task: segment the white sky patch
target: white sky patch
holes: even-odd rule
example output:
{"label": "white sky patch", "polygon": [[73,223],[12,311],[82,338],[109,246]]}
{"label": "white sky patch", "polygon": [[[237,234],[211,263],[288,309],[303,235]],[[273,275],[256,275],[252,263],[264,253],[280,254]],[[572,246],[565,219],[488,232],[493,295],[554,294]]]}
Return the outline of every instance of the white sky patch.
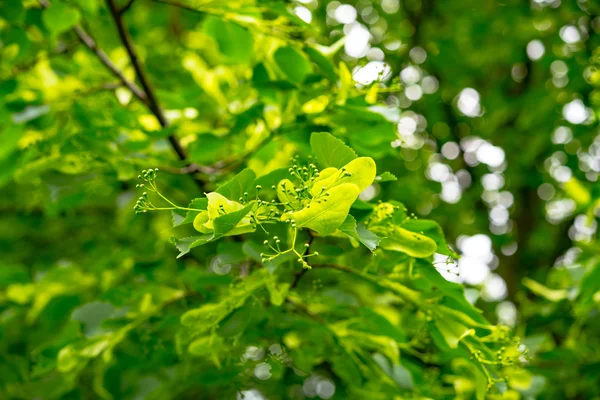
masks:
{"label": "white sky patch", "polygon": [[265,400],[265,397],[256,389],[252,389],[248,390],[243,390],[237,393],[236,398],[236,400]]}
{"label": "white sky patch", "polygon": [[429,165],[426,171],[426,176],[431,180],[438,182],[445,182],[451,176],[452,172],[449,166],[445,164],[436,162],[429,164]]}
{"label": "white sky patch", "polygon": [[562,112],[565,119],[569,122],[573,124],[582,124],[588,119],[589,115],[588,111],[585,106],[583,102],[579,99],[575,99],[564,106]]}
{"label": "white sky patch", "polygon": [[508,210],[504,207],[500,205],[494,207],[490,210],[489,215],[491,221],[494,225],[501,226],[507,224],[507,223],[509,219],[509,214]]}
{"label": "white sky patch", "polygon": [[442,185],[442,191],[440,195],[443,201],[448,203],[453,204],[457,203],[460,199],[462,195],[462,189],[457,181],[445,181]]}
{"label": "white sky patch", "polygon": [[505,152],[501,147],[495,146],[487,142],[483,142],[479,147],[476,152],[476,156],[478,161],[487,165],[491,167],[499,167],[504,163],[505,159]]}
{"label": "white sky patch", "polygon": [[439,87],[439,83],[437,79],[432,76],[428,76],[422,79],[422,88],[424,93],[429,94],[435,93],[438,89]]}
{"label": "white sky patch", "polygon": [[417,122],[414,118],[407,116],[403,116],[405,117],[401,117],[397,126],[398,133],[402,135],[410,135],[414,134],[417,128]]}
{"label": "white sky patch", "polygon": [[339,6],[335,9],[334,18],[339,22],[343,24],[349,24],[355,22],[357,17],[357,12],[355,8],[351,5],[345,4]]}
{"label": "white sky patch", "polygon": [[491,261],[492,255],[492,244],[491,240],[487,235],[481,234],[477,234],[472,236],[464,236],[459,238],[457,242],[457,246],[465,256],[475,257],[483,259],[487,262]]}
{"label": "white sky patch", "polygon": [[370,32],[362,25],[357,23],[352,25],[349,29],[347,33],[345,42],[344,47],[346,54],[352,57],[356,58],[360,58],[365,56],[370,47],[369,40],[370,42]]}
{"label": "white sky patch", "polygon": [[569,199],[559,199],[557,200],[551,200],[546,203],[546,217],[548,221],[554,224],[560,223],[563,220],[573,214],[576,208],[576,204],[573,200]]}
{"label": "white sky patch", "polygon": [[539,40],[532,40],[527,44],[526,51],[528,56],[532,61],[536,61],[538,60],[544,55],[545,51],[545,47],[541,41]]}
{"label": "white sky patch", "polygon": [[259,364],[255,367],[254,372],[255,377],[261,380],[266,380],[270,378],[272,374],[271,373],[271,369],[272,367],[267,363],[263,363],[265,362]]}
{"label": "white sky patch", "polygon": [[422,88],[418,85],[414,84],[416,85],[411,85],[407,87],[406,86],[405,93],[406,97],[410,100],[412,101],[416,101],[422,98],[423,93]]}
{"label": "white sky patch", "polygon": [[464,88],[460,93],[458,99],[457,105],[460,111],[465,115],[471,117],[476,117],[481,114],[480,95],[475,89],[471,88]]}
{"label": "white sky patch", "polygon": [[492,174],[485,174],[481,179],[482,184],[485,190],[497,190],[501,189],[504,185],[505,181],[503,175],[496,173]]}
{"label": "white sky patch", "polygon": [[460,258],[459,263],[459,273],[463,281],[468,284],[474,285],[478,285],[483,283],[487,277],[490,272],[490,270],[487,264],[479,259],[472,257],[466,257]]}
{"label": "white sky patch", "polygon": [[459,145],[455,142],[447,142],[442,146],[441,151],[442,155],[447,159],[452,160],[456,159],[459,155],[460,153],[460,149]]}
{"label": "white sky patch", "polygon": [[421,73],[419,69],[413,66],[408,66],[401,71],[400,76],[401,80],[406,84],[409,85],[417,83],[421,78]]}
{"label": "white sky patch", "polygon": [[427,58],[427,54],[425,50],[421,47],[415,47],[410,50],[409,55],[414,62],[418,64],[422,64]]}
{"label": "white sky patch", "polygon": [[353,79],[358,83],[362,85],[368,85],[376,81],[383,80],[390,77],[391,70],[390,66],[386,63],[382,61],[371,61],[364,66],[356,68],[353,73]]}
{"label": "white sky patch", "polygon": [[503,278],[499,275],[494,273],[489,274],[484,283],[484,286],[481,292],[481,295],[483,299],[489,302],[499,301],[504,299],[507,294],[507,287],[506,283]]}
{"label": "white sky patch", "polygon": [[311,11],[307,8],[303,6],[297,6],[294,10],[294,12],[298,17],[304,21],[304,22],[309,23],[312,21],[312,15]]}
{"label": "white sky patch", "polygon": [[378,193],[378,188],[373,184],[366,188],[359,194],[359,198],[364,201],[369,201],[376,197]]}
{"label": "white sky patch", "polygon": [[572,137],[572,131],[570,128],[562,126],[558,126],[553,133],[552,138],[552,142],[555,144],[565,144],[571,141]]}
{"label": "white sky patch", "polygon": [[496,312],[498,316],[498,322],[503,325],[511,327],[514,327],[516,324],[518,316],[518,312],[516,306],[512,302],[506,301],[498,304],[496,308]]}
{"label": "white sky patch", "polygon": [[373,47],[368,50],[367,54],[367,58],[372,61],[382,61],[385,59],[385,55],[383,51],[379,48]]}
{"label": "white sky patch", "polygon": [[581,39],[581,35],[579,31],[575,26],[571,25],[566,25],[561,28],[559,33],[561,38],[565,43],[570,44],[576,43],[580,41]]}

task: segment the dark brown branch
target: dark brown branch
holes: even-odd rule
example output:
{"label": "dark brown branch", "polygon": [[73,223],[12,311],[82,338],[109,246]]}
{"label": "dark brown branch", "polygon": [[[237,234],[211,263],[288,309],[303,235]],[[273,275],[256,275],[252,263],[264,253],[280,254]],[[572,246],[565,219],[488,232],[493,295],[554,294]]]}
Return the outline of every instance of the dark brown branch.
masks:
{"label": "dark brown branch", "polygon": [[[154,90],[148,79],[147,75],[138,57],[136,50],[122,18],[122,14],[115,4],[115,0],[106,0],[108,6],[117,28],[120,39],[128,54],[137,76],[143,89],[148,99],[147,106],[157,119],[164,129],[170,125],[160,105]],[[175,135],[172,134],[167,137],[170,143],[180,160],[187,161],[187,155],[181,144]],[[188,169],[190,174],[204,169],[192,163],[188,163],[186,168]],[[194,179],[200,189],[204,189],[204,181],[199,179]]]}
{"label": "dark brown branch", "polygon": [[[135,83],[128,80],[119,69],[115,66],[107,55],[102,50],[98,48],[94,40],[84,29],[79,26],[75,26],[73,29],[81,42],[86,45],[115,76],[139,99],[145,104],[148,105],[146,95]],[[50,5],[47,0],[39,0],[39,2],[44,8],[48,8]]]}
{"label": "dark brown branch", "polygon": [[[107,0],[107,4],[117,28],[120,39],[128,54],[140,83],[146,94],[148,99],[148,107],[158,120],[161,126],[165,128],[169,126],[169,123],[165,116],[154,91],[140,62],[134,45],[123,21],[122,16],[114,0]],[[186,160],[187,156],[185,151],[177,139],[174,135],[169,135],[168,139],[178,156],[182,160]]]}
{"label": "dark brown branch", "polygon": [[133,4],[135,0],[129,0],[121,9],[120,7],[119,14],[122,15],[128,11]]}

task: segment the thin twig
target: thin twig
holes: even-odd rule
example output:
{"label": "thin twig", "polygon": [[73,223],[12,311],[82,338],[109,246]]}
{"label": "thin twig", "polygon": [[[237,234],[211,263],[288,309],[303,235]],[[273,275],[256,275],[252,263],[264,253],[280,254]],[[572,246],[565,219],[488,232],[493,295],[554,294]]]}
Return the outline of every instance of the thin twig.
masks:
{"label": "thin twig", "polygon": [[[148,98],[148,106],[159,122],[164,129],[170,125],[161,108],[154,90],[149,81],[141,63],[140,62],[134,45],[124,23],[118,8],[113,0],[106,1],[116,25],[120,39],[128,54],[133,67],[142,87]],[[187,160],[187,155],[177,138],[173,135],[169,135],[168,139],[180,159]]]}
{"label": "thin twig", "polygon": [[[102,50],[98,48],[94,40],[84,29],[79,26],[75,26],[73,29],[82,43],[86,45],[89,49],[95,53],[100,60],[133,94],[145,104],[148,106],[146,94],[133,82],[128,80],[118,68],[113,63],[107,55]],[[51,4],[46,0],[39,0],[39,2],[44,8],[48,8]]]}
{"label": "thin twig", "polygon": [[126,12],[127,12],[134,2],[136,0],[129,0],[124,6],[120,8],[119,13],[121,15],[122,15]]}
{"label": "thin twig", "polygon": [[[143,89],[148,99],[147,106],[157,119],[163,128],[167,128],[170,124],[165,115],[160,105],[154,90],[148,79],[147,75],[139,59],[134,45],[122,18],[122,14],[117,7],[114,0],[106,0],[108,7],[115,22],[120,39],[128,54],[137,76]],[[170,143],[180,160],[187,161],[187,156],[186,152],[175,135],[171,134],[167,137]],[[191,174],[198,171],[202,171],[202,167],[196,165],[192,163],[188,163],[187,167]],[[204,189],[204,181],[195,177],[196,184],[202,189]]]}
{"label": "thin twig", "polygon": [[[290,288],[292,289],[296,288],[300,280],[309,269],[305,268],[302,268],[301,270],[297,272],[294,276],[293,282],[291,283]],[[309,238],[307,244],[309,245],[307,249],[306,254],[309,255],[310,253],[310,246],[311,246],[315,236],[314,235],[310,230],[308,230]]]}

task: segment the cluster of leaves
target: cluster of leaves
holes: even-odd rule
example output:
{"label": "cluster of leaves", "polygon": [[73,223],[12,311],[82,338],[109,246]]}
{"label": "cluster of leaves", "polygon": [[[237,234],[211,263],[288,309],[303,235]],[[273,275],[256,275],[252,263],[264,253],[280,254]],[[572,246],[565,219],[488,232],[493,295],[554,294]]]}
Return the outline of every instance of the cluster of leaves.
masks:
{"label": "cluster of leaves", "polygon": [[[527,277],[522,281],[527,291],[519,294],[519,301],[522,306],[522,327],[527,348],[532,361],[529,369],[534,375],[533,393],[541,391],[544,386],[552,399],[580,397],[593,398],[600,395],[600,388],[598,384],[598,368],[600,360],[596,351],[600,343],[598,335],[600,328],[597,317],[598,309],[600,305],[600,260],[597,249],[597,239],[580,243],[569,251],[546,276],[539,276],[539,281]],[[592,195],[582,187],[574,188],[567,185],[565,189],[573,199],[588,198],[582,202],[582,211],[586,212],[589,225],[594,220],[598,207],[598,202],[591,202]],[[560,363],[567,363],[570,368],[557,368]]]}
{"label": "cluster of leaves", "polygon": [[[289,359],[268,361],[268,368],[285,369],[292,365],[298,368],[295,350],[307,353],[301,356],[303,368],[313,370],[323,358],[332,363],[328,376],[341,379],[343,390],[352,396],[372,389],[382,396],[392,395],[399,388],[410,389],[422,396],[441,397],[444,391],[415,386],[413,380],[425,380],[426,371],[420,363],[439,363],[440,377],[453,384],[457,393],[472,393],[480,398],[521,387],[529,375],[520,367],[524,351],[504,327],[490,325],[465,298],[460,286],[444,280],[429,261],[434,252],[458,257],[447,245],[438,223],[408,216],[402,203],[357,201],[359,193],[373,183],[376,177],[376,165],[371,157],[357,157],[354,151],[328,133],[314,133],[310,138],[311,151],[318,159],[294,158],[292,167],[257,178],[252,170],[246,169],[205,197],[192,200],[188,207],[178,207],[157,189],[157,170],[145,170],[140,177],[146,182],[137,186],[155,193],[168,207],[156,207],[145,191],[136,204],[136,213],[171,209],[175,228],[182,230],[188,225],[204,235],[171,239],[184,256],[194,248],[230,236],[245,234],[241,258],[247,263],[248,275],[238,284],[221,293],[217,300],[186,312],[180,317],[184,328],[178,335],[178,347],[194,355],[212,360],[221,368],[232,367],[245,347],[256,341],[248,322],[283,332],[283,349],[292,353]],[[312,289],[307,293],[301,279],[312,268],[335,270],[360,282],[354,290],[367,286],[376,293],[357,302],[358,314],[312,300]],[[305,339],[294,318],[280,321],[270,315],[280,313],[282,308],[299,314],[325,330],[319,339],[336,344],[327,351],[312,352],[313,341]],[[412,320],[413,329],[399,329],[392,321]],[[466,377],[453,378],[444,371],[470,371]],[[328,246],[344,247],[340,240],[353,245],[341,253],[333,251]],[[279,344],[275,338],[265,335],[260,342]],[[237,325],[233,344],[227,325]],[[263,393],[273,390],[270,384],[257,386]],[[261,317],[249,316],[257,306],[261,307]],[[352,259],[358,259],[366,264],[360,270]],[[395,304],[402,304],[402,310],[393,310]],[[379,311],[377,304],[391,308]],[[365,379],[368,389],[359,384]]]}

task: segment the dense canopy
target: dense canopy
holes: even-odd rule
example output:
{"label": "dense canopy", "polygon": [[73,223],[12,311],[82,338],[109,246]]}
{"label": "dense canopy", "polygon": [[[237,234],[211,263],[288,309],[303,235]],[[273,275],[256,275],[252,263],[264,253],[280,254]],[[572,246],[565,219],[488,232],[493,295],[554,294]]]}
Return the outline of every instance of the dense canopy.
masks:
{"label": "dense canopy", "polygon": [[5,0],[0,3],[0,399],[600,399],[600,252],[597,224],[600,213],[600,3],[592,0],[347,0]]}

